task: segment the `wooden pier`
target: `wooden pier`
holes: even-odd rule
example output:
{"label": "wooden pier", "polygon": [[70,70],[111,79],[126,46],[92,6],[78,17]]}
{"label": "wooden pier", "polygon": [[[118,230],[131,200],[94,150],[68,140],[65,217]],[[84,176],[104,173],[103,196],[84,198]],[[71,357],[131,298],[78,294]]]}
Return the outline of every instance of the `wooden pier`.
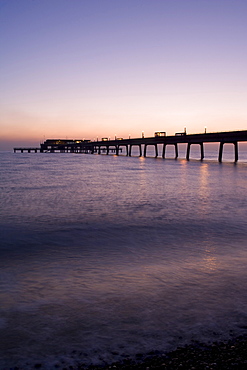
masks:
{"label": "wooden pier", "polygon": [[200,159],[204,160],[204,143],[219,143],[219,148],[218,161],[221,162],[223,157],[223,150],[224,144],[231,143],[234,147],[234,161],[238,162],[238,142],[247,142],[247,130],[242,131],[235,131],[197,134],[186,134],[186,132],[178,133],[173,136],[160,135],[156,135],[152,137],[145,137],[129,139],[117,138],[110,140],[104,138],[100,141],[80,140],[49,139],[40,145],[40,148],[14,148],[14,152],[30,152],[53,153],[58,152],[99,154],[104,153],[107,155],[110,153],[117,155],[122,152],[124,146],[126,152],[126,156],[131,156],[133,146],[138,147],[139,152],[139,156],[146,156],[148,146],[153,146],[155,151],[155,157],[159,157],[158,145],[162,144],[162,158],[165,158],[167,144],[175,147],[175,158],[178,158],[179,154],[178,148],[180,144],[187,144],[186,159],[190,160],[190,150],[192,145],[200,145]]}

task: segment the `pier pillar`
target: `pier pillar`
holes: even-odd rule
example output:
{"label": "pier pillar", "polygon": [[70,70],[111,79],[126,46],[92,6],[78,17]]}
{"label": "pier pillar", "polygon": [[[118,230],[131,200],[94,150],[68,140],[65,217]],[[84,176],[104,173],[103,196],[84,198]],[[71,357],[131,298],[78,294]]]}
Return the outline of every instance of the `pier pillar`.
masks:
{"label": "pier pillar", "polygon": [[162,158],[165,158],[166,146],[165,142],[163,145],[162,156]]}
{"label": "pier pillar", "polygon": [[142,155],[142,148],[140,143],[139,145],[139,157],[143,156]]}
{"label": "pier pillar", "polygon": [[144,146],[144,157],[146,157],[146,153],[147,145],[146,143]]}
{"label": "pier pillar", "polygon": [[158,147],[156,143],[155,145],[155,158],[159,157],[158,156]]}
{"label": "pier pillar", "polygon": [[132,146],[131,144],[129,147],[129,156],[131,156]]}
{"label": "pier pillar", "polygon": [[99,144],[98,149],[98,154],[101,154],[101,146]]}
{"label": "pier pillar", "polygon": [[205,159],[204,158],[204,147],[203,143],[200,143],[201,153],[201,160]]}
{"label": "pier pillar", "polygon": [[126,145],[126,155],[127,157],[129,153],[128,149],[128,145]]}
{"label": "pier pillar", "polygon": [[224,142],[220,142],[219,153],[218,161],[221,162],[222,162],[223,148]]}
{"label": "pier pillar", "polygon": [[234,143],[235,155],[235,162],[239,161],[238,160],[238,142],[234,142],[233,145]]}
{"label": "pier pillar", "polygon": [[177,160],[178,156],[178,147],[177,143],[173,144],[175,145],[175,157]]}
{"label": "pier pillar", "polygon": [[109,152],[109,146],[107,146],[106,149],[106,153],[108,156]]}
{"label": "pier pillar", "polygon": [[191,143],[188,143],[187,146],[187,150],[186,159],[189,160],[190,153],[190,149]]}
{"label": "pier pillar", "polygon": [[119,147],[120,146],[116,145],[116,154],[118,157],[119,153]]}

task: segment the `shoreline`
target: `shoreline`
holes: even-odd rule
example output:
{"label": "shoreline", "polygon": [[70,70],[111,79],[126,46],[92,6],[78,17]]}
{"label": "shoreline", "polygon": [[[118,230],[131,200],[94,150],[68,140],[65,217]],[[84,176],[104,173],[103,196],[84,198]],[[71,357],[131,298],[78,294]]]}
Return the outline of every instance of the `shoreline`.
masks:
{"label": "shoreline", "polygon": [[86,366],[82,364],[72,368],[74,370],[139,370],[166,369],[172,370],[179,369],[204,370],[225,369],[231,369],[242,370],[247,369],[247,335],[242,335],[238,337],[225,342],[214,342],[210,344],[206,344],[199,342],[193,342],[195,343],[183,347],[179,347],[175,350],[167,353],[152,352],[146,355],[137,354],[135,360],[131,359],[104,365],[94,365]]}

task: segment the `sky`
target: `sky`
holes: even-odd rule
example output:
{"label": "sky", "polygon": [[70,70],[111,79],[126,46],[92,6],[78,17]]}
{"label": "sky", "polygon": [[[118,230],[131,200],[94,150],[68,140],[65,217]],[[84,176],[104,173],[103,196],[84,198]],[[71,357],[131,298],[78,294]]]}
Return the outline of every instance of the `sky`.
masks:
{"label": "sky", "polygon": [[0,150],[10,150],[15,146],[38,145],[48,138],[93,139],[104,137],[140,137],[143,131],[146,137],[153,136],[155,131],[164,131],[169,135],[187,128],[187,133],[207,132],[241,130],[247,129],[247,0],[0,0]]}

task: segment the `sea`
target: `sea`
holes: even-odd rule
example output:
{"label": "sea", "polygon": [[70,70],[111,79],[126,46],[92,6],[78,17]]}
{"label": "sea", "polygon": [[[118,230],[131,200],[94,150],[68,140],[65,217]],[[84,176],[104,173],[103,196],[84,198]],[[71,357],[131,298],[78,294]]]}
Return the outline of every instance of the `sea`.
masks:
{"label": "sea", "polygon": [[234,163],[233,149],[231,145],[224,147],[222,164],[217,161],[218,147],[206,144],[204,161],[200,160],[199,149],[192,146],[191,158],[188,162],[182,152],[176,160],[171,147],[168,151],[166,159],[155,158],[151,147],[146,158],[138,157],[138,152],[130,157],[124,155],[53,153],[26,153],[0,152],[0,369],[68,368],[80,364],[104,365],[157,353],[162,354],[188,344],[201,342],[210,343],[227,340],[247,333],[247,145],[241,144],[238,163]]}

